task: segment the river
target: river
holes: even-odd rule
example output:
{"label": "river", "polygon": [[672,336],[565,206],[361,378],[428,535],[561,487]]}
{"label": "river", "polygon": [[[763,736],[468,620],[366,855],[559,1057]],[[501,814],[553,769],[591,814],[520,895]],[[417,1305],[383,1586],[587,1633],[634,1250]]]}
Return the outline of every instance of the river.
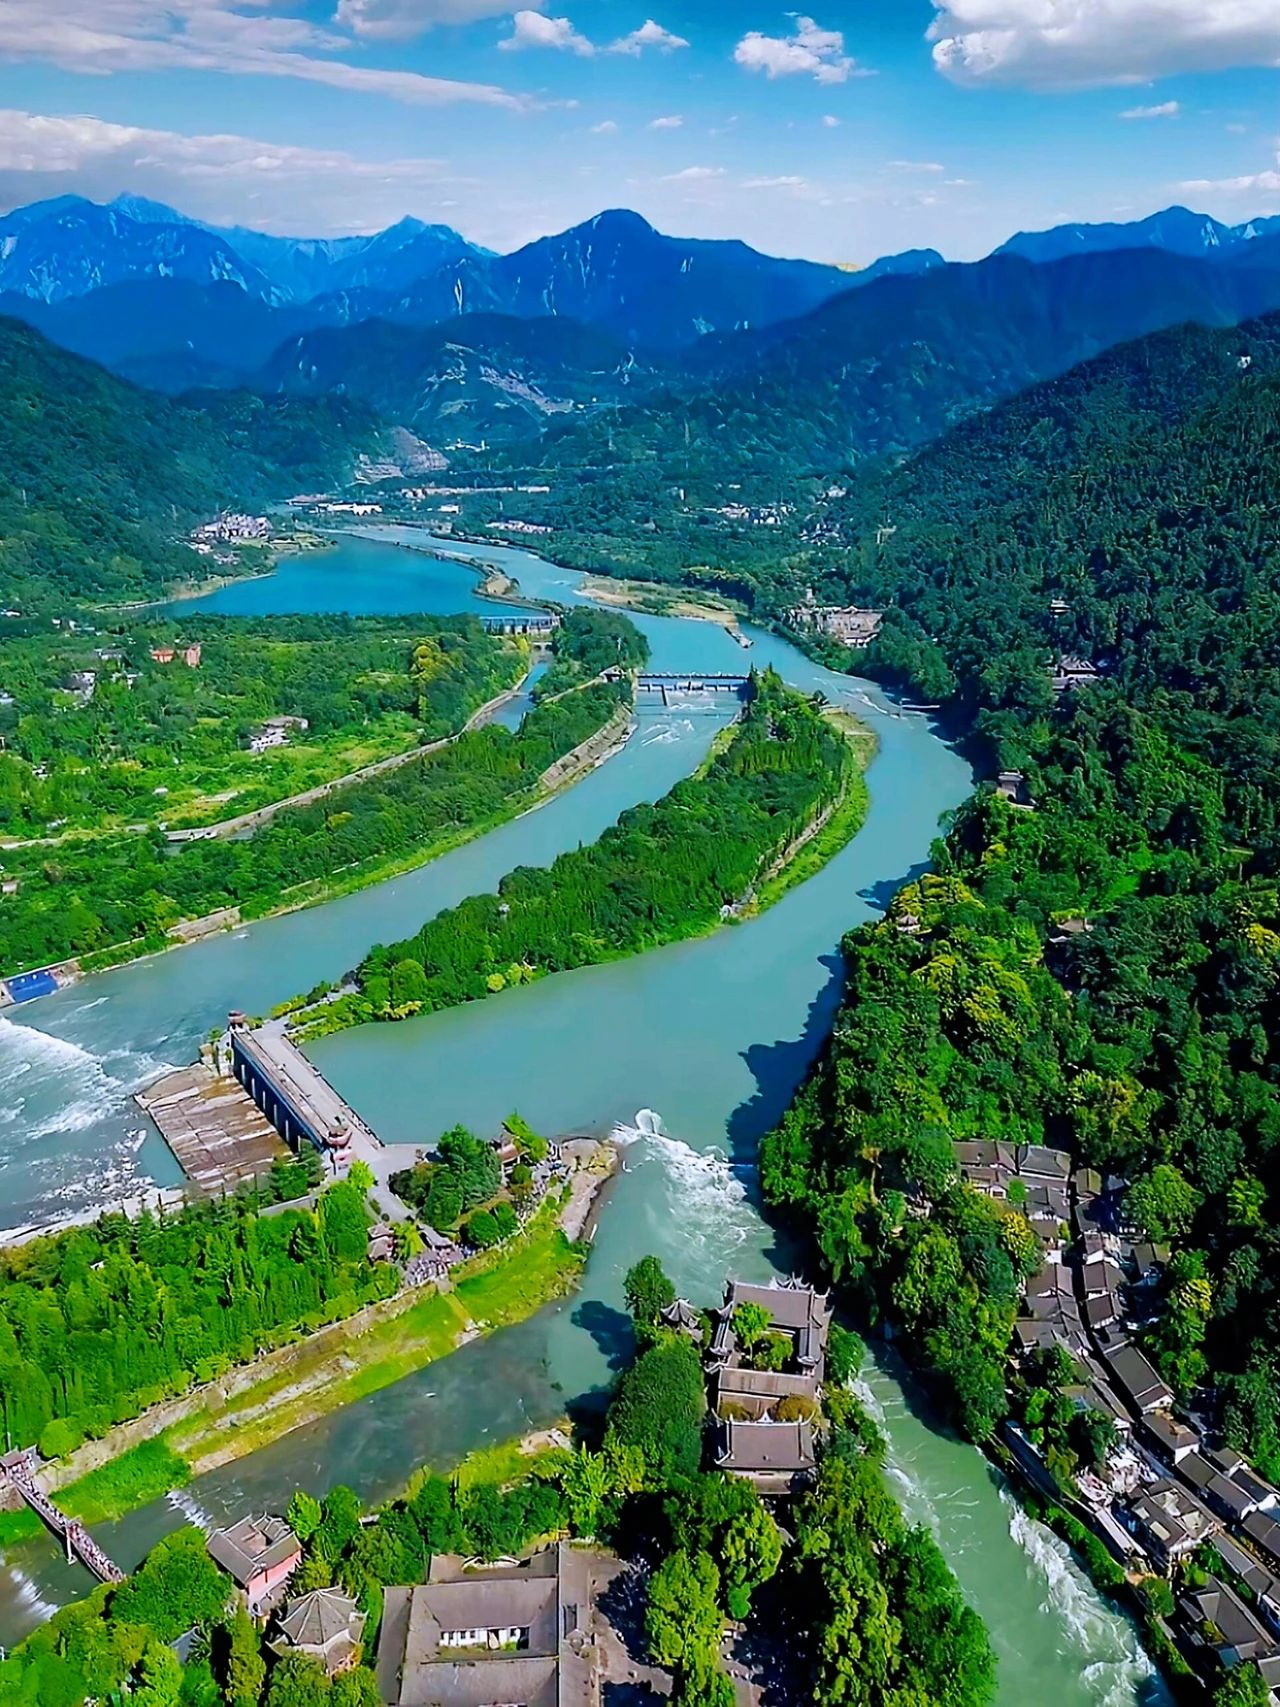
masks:
{"label": "river", "polygon": [[[602,1218],[583,1287],[577,1296],[197,1482],[181,1493],[95,1533],[126,1567],[185,1515],[208,1525],[246,1507],[279,1506],[296,1484],[318,1490],[340,1478],[375,1498],[397,1488],[417,1462],[446,1466],[471,1448],[556,1419],[569,1405],[600,1398],[627,1343],[620,1282],[629,1263],[653,1250],[689,1297],[709,1302],[728,1271],[756,1279],[789,1266],[789,1254],[756,1208],[754,1152],[808,1068],[838,1001],[838,942],[843,931],[874,914],[927,856],[940,814],[959,803],[971,784],[967,768],[919,715],[900,712],[873,687],[819,668],[778,638],[755,631],[749,655],[713,624],[640,616],[658,669],[735,670],[773,664],[793,683],[858,711],[879,735],[867,824],[847,849],[760,919],[638,958],[583,970],[411,1023],[346,1032],[313,1047],[321,1068],[388,1140],[428,1142],[456,1120],[488,1132],[514,1107],[545,1132],[621,1130],[626,1163]],[[369,943],[407,933],[434,911],[494,885],[502,873],[593,839],[630,803],[657,797],[697,764],[726,714],[688,706],[646,712],[624,753],[542,808],[402,879],[101,976],[0,1023],[0,1087],[8,1100],[5,1154],[0,1159],[0,1218],[11,1224],[176,1173],[162,1143],[144,1133],[127,1093],[166,1063],[182,1063],[232,1005],[256,1011],[352,965]],[[1050,1699],[1060,1707],[1120,1707],[1165,1700],[1129,1624],[1102,1605],[1058,1542],[1022,1516],[978,1453],[936,1426],[903,1373],[882,1358],[866,1370],[867,1397],[884,1421],[896,1487],[910,1515],[930,1525],[997,1645],[1003,1707]],[[347,537],[335,551],[285,561],[276,577],[221,589],[198,605],[220,611],[487,609],[466,566],[402,548],[427,542],[411,529],[382,529],[377,539]],[[87,1583],[44,1542],[13,1550],[0,1571],[0,1641],[10,1643]],[[502,564],[531,595],[576,602],[579,577],[514,549],[449,545],[450,552]]]}

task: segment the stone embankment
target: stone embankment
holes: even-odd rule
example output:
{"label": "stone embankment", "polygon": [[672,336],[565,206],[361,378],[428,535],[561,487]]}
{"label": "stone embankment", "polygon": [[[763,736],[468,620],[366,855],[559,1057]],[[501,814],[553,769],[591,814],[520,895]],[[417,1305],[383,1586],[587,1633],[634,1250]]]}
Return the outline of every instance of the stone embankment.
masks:
{"label": "stone embankment", "polygon": [[568,785],[612,756],[624,746],[636,727],[631,706],[622,706],[608,722],[585,741],[551,765],[539,778],[539,789],[544,792],[556,791]]}

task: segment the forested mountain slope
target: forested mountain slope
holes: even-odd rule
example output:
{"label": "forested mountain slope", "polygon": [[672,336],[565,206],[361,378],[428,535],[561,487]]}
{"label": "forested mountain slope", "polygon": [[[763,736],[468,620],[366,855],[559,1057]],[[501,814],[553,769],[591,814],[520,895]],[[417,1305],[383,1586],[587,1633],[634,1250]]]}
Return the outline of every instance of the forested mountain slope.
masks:
{"label": "forested mountain slope", "polygon": [[320,397],[338,393],[367,402],[385,417],[430,436],[482,438],[536,432],[545,418],[604,401],[615,401],[651,382],[656,358],[639,359],[608,334],[561,316],[527,320],[497,315],[467,315],[424,329],[374,320],[348,327],[313,330],[280,346],[251,380],[257,393]]}
{"label": "forested mountain slope", "polygon": [[[1140,1341],[1177,1394],[1199,1405],[1272,1476],[1280,1474],[1280,993],[1280,564],[1274,507],[1280,468],[1280,317],[1229,333],[1184,329],[1125,347],[968,425],[846,502],[843,523],[858,545],[848,589],[894,601],[870,665],[952,704],[989,739],[992,762],[1025,770],[1031,811],[983,790],[958,817],[931,877],[903,892],[885,920],[847,939],[848,999],[820,1068],[764,1154],[768,1196],[809,1226],[835,1276],[899,1322],[973,1436],[985,1437],[1008,1407],[1003,1354],[1036,1243],[957,1180],[950,1141],[966,1137],[1065,1144],[1078,1162],[1130,1178],[1129,1213],[1150,1238],[1173,1248]],[[1079,1463],[1079,1441],[1052,1421],[1073,1411],[1056,1389],[1070,1375],[1050,1364],[1013,1396],[1064,1475]],[[1103,672],[1097,683],[1054,698],[1048,665],[1059,652],[1090,654]]]}
{"label": "forested mountain slope", "polygon": [[906,277],[883,278],[841,295],[808,316],[756,332],[705,340],[688,356],[689,379],[661,389],[600,422],[552,424],[540,456],[550,467],[597,466],[611,459],[653,462],[679,478],[710,462],[771,471],[821,469],[916,448],[972,414],[1126,340],[1185,321],[1227,326],[1280,305],[1280,240],[1250,245],[1239,265],[1184,258],[1152,250],[1084,255],[1041,267],[1011,255]]}
{"label": "forested mountain slope", "polygon": [[228,503],[265,500],[317,477],[349,476],[356,448],[376,450],[383,436],[370,410],[342,399],[267,402],[240,394],[218,394],[205,409],[145,393],[52,344],[18,322],[0,320],[0,597],[24,610],[59,598],[114,599],[154,594],[191,571],[196,560],[178,540],[192,522]]}

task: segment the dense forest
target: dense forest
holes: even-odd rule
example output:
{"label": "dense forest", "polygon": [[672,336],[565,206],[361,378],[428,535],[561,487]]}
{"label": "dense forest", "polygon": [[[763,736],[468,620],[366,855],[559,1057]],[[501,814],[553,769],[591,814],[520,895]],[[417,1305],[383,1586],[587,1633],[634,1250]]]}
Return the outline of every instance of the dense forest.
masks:
{"label": "dense forest", "polygon": [[770,865],[849,787],[856,763],[850,745],[820,712],[770,673],[752,680],[752,693],[741,723],[698,775],[684,780],[659,802],[630,808],[596,843],[560,855],[548,869],[520,868],[504,877],[496,894],[471,897],[426,923],[414,938],[373,949],[357,971],[359,991],[322,1006],[312,1032],[330,1031],[371,1019],[399,1019],[473,1000],[543,975],[599,962],[704,931],[747,899]]}
{"label": "dense forest", "polygon": [[[524,643],[496,641],[472,618],[295,616],[249,619],[194,615],[40,633],[6,641],[0,651],[0,830],[11,837],[38,832],[52,820],[97,831],[160,818],[171,826],[215,822],[334,778],[368,761],[457,731],[477,706],[509,685],[529,661]],[[249,739],[269,717],[301,720],[281,747],[250,753]]]}
{"label": "dense forest", "polygon": [[[1174,1249],[1145,1347],[1177,1394],[1215,1409],[1229,1441],[1280,1476],[1280,1246],[1276,1238],[1280,1116],[1280,793],[1276,739],[1280,555],[1270,517],[1280,421],[1280,324],[1275,319],[1225,334],[1187,328],[1117,351],[979,421],[848,498],[864,544],[851,591],[896,599],[870,663],[913,690],[946,699],[982,738],[992,763],[1023,769],[1032,810],[980,790],[937,848],[937,875],[899,897],[885,919],[846,940],[847,1000],[821,1064],[763,1155],[766,1194],[810,1226],[829,1270],[872,1309],[904,1325],[914,1354],[938,1376],[966,1430],[983,1439],[1005,1411],[1004,1352],[1028,1251],[1014,1216],[1000,1223],[955,1177],[950,1140],[974,1137],[1062,1143],[1080,1162],[1130,1179],[1129,1212],[1150,1237]],[[1055,697],[1050,660],[1065,652],[1093,660],[1098,680]],[[875,546],[874,525],[898,529]]]}
{"label": "dense forest", "polygon": [[264,1216],[259,1197],[250,1194],[188,1208],[176,1215],[104,1216],[92,1227],[76,1228],[7,1252],[0,1259],[0,1409],[7,1438],[17,1445],[37,1443],[46,1455],[59,1456],[195,1382],[207,1381],[282,1337],[344,1316],[395,1289],[395,1270],[371,1266],[367,1259],[368,1214],[358,1185],[345,1181],[322,1192],[315,1209],[291,1209]]}
{"label": "dense forest", "polygon": [[449,839],[486,826],[535,796],[543,771],[610,721],[627,698],[626,685],[601,684],[530,711],[516,732],[491,724],[394,771],[350,785],[313,804],[284,810],[248,838],[198,841],[170,849],[160,832],[5,852],[6,869],[20,881],[19,893],[0,906],[0,962],[7,971],[123,946],[127,955],[164,945],[165,933],[179,921],[236,905],[245,917],[259,917],[286,904],[302,902],[330,881],[352,884],[392,862],[419,863]]}
{"label": "dense forest", "polygon": [[550,666],[537,682],[533,691],[536,699],[545,700],[591,680],[610,669],[632,670],[641,667],[648,659],[648,643],[639,630],[625,616],[604,610],[579,607],[565,612],[554,640],[554,657]]}

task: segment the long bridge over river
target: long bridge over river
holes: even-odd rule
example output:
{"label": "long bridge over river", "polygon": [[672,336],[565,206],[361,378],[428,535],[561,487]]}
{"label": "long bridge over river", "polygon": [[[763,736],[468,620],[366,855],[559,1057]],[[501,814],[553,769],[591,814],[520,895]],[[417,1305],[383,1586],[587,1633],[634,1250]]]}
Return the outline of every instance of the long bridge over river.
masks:
{"label": "long bridge over river", "polygon": [[0,1471],[7,1482],[65,1546],[69,1557],[76,1556],[102,1583],[117,1584],[125,1580],[125,1574],[92,1538],[83,1524],[65,1515],[38,1484],[35,1474],[38,1464],[38,1455],[34,1447],[7,1453],[0,1461]]}

